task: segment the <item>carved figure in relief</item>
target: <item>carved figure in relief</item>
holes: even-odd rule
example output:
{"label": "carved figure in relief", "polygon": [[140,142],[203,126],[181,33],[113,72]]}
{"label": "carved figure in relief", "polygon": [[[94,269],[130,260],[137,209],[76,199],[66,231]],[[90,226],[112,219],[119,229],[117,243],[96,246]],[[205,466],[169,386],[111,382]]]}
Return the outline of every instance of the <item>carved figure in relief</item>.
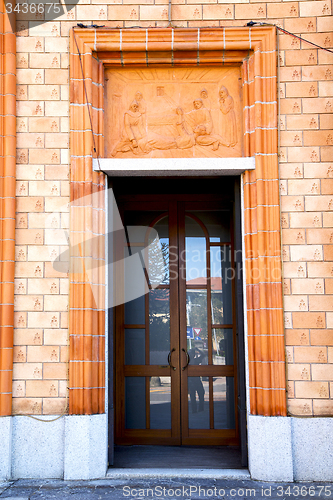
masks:
{"label": "carved figure in relief", "polygon": [[195,142],[200,145],[205,146],[213,145],[213,151],[218,149],[220,144],[222,145],[226,145],[221,137],[212,133],[213,131],[213,124],[210,112],[207,108],[204,107],[202,99],[197,99],[193,101],[194,109],[186,114],[186,120],[193,132],[195,138]]}
{"label": "carved figure in relief", "polygon": [[202,99],[204,107],[206,108],[210,111],[211,110],[211,106],[210,99],[208,97],[208,91],[204,88],[203,88],[200,93],[200,98]]}
{"label": "carved figure in relief", "polygon": [[223,115],[222,126],[222,137],[227,141],[227,145],[232,147],[236,145],[237,141],[237,137],[236,118],[234,107],[234,99],[230,96],[226,87],[222,86],[219,92],[219,103],[220,109]]}
{"label": "carved figure in relief", "polygon": [[124,126],[123,135],[121,139],[115,147],[112,153],[112,157],[118,152],[126,152],[131,151],[135,154],[140,154],[139,145],[139,141],[145,136],[145,132],[142,115],[139,110],[139,105],[137,101],[133,100],[130,106],[128,111],[125,112],[124,119]]}

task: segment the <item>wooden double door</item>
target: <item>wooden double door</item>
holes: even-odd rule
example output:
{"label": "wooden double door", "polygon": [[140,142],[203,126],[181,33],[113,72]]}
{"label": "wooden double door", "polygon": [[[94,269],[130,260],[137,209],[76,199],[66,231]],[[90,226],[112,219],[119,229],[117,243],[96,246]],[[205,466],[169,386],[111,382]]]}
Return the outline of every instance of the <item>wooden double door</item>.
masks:
{"label": "wooden double door", "polygon": [[157,200],[139,200],[134,196],[118,205],[125,230],[118,233],[115,246],[115,291],[118,304],[115,311],[115,444],[206,445],[238,444],[235,307],[234,302],[234,285],[233,212],[231,203],[221,203],[216,196],[206,196],[199,200],[192,196],[163,195]]}

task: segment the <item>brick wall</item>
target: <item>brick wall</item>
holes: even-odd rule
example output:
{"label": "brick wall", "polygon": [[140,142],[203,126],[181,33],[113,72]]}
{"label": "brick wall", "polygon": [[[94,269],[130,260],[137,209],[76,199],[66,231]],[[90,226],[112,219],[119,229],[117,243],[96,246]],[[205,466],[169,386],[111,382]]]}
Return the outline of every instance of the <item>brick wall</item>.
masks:
{"label": "brick wall", "polygon": [[[13,413],[58,413],[64,410],[66,402],[68,339],[68,276],[53,269],[51,262],[55,252],[61,253],[65,248],[60,246],[46,246],[51,235],[45,219],[53,212],[51,230],[68,228],[69,174],[68,152],[69,128],[68,45],[69,29],[78,22],[94,22],[112,27],[151,26],[166,26],[168,22],[168,4],[164,1],[147,0],[139,5],[129,0],[104,2],[92,0],[90,5],[84,0],[63,16],[40,26],[18,18],[17,57],[17,195],[14,364]],[[280,160],[281,220],[283,244],[285,317],[288,370],[289,413],[305,415],[333,415],[333,113],[333,54],[318,49],[287,35],[279,35],[280,75],[279,91],[281,107],[280,126]],[[172,0],[172,18],[174,26],[191,27],[224,26],[242,26],[252,19],[276,24],[327,48],[333,48],[331,0],[260,2],[245,0],[237,2]]]}

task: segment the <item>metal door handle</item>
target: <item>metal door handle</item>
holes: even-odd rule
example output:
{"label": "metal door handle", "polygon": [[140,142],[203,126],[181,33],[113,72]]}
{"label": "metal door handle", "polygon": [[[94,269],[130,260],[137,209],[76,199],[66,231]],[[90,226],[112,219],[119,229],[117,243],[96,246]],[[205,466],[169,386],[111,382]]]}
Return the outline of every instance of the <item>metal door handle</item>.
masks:
{"label": "metal door handle", "polygon": [[184,367],[182,367],[182,371],[184,371],[186,369],[190,362],[190,357],[187,351],[187,349],[186,351],[183,347],[182,350],[186,355],[187,361]]}
{"label": "metal door handle", "polygon": [[171,364],[171,357],[172,353],[177,349],[174,348],[169,352],[168,357],[168,363],[170,367],[174,370],[176,370],[176,367]]}

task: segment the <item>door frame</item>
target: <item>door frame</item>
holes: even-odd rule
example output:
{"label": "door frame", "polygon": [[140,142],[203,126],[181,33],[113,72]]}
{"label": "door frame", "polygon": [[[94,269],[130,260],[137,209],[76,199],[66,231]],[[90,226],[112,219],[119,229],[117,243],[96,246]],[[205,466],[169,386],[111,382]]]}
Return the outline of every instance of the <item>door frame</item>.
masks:
{"label": "door frame", "polygon": [[[242,451],[242,465],[247,465],[247,446],[246,425],[245,368],[244,345],[238,345],[244,342],[244,336],[243,323],[244,325],[242,294],[243,294],[242,265],[241,258],[234,264],[240,269],[236,274],[235,287],[233,298],[235,302],[234,313],[236,316],[237,340],[237,347],[236,352],[238,357],[237,368],[237,373],[235,373],[235,382],[237,378],[237,381],[238,395],[235,394],[235,406],[240,416],[245,418],[238,418],[238,426],[240,437],[240,443]],[[241,249],[241,232],[240,179],[239,177],[233,177],[234,193],[232,193],[233,205],[233,221],[235,229],[234,241],[235,249]],[[209,195],[205,194],[199,195],[186,194],[182,196],[174,195],[174,199],[180,202],[215,201],[221,202],[221,194]],[[109,431],[110,435],[109,456],[109,462],[113,463],[113,423],[110,417],[110,422]],[[134,197],[130,194],[121,193],[116,196],[117,202],[134,201]],[[115,325],[114,320],[114,316],[111,311],[110,317],[109,332],[110,337],[113,337],[113,333]],[[163,199],[163,195],[159,194],[149,196],[150,202],[157,201],[161,202]],[[135,201],[147,202],[147,195],[138,193],[135,197]],[[110,361],[109,374],[113,373],[116,379],[113,366],[114,358],[110,353],[109,359]],[[204,445],[214,445],[214,439],[207,439]],[[109,384],[110,390],[109,398],[113,398],[114,386],[111,390],[111,384]],[[113,399],[109,399],[109,407],[113,407]],[[109,345],[113,346],[113,338],[109,339]],[[165,444],[173,444],[166,438]],[[164,197],[170,200],[170,196],[164,196]],[[229,444],[235,444],[231,439]],[[151,185],[150,192],[154,191]],[[237,222],[234,217],[239,217]],[[235,253],[240,256],[240,251]],[[189,441],[187,444],[194,444]]]}

